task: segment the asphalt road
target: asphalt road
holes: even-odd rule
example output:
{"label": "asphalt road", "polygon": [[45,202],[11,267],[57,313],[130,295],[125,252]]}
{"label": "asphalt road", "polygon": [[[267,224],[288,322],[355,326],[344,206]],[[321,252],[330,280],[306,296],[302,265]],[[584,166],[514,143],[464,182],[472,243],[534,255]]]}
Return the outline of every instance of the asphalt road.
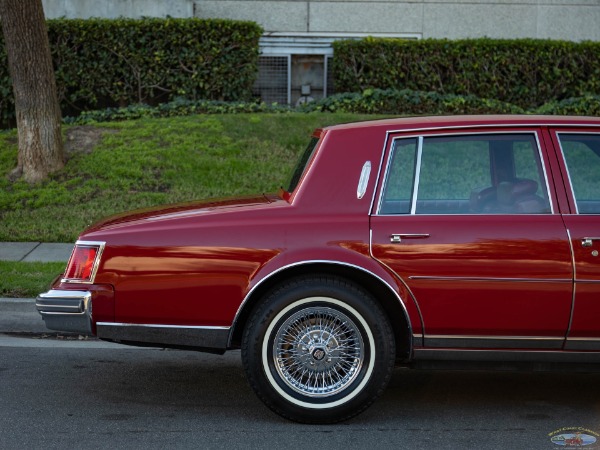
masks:
{"label": "asphalt road", "polygon": [[[94,341],[61,341],[0,335],[0,449],[195,448],[376,449],[561,449],[551,441],[551,434],[568,427],[580,427],[600,434],[600,374],[469,371],[413,371],[397,369],[385,394],[365,413],[346,423],[327,426],[295,424],[279,418],[264,407],[246,384],[238,351],[221,356],[182,351],[132,348]],[[600,443],[584,448],[600,448]]]}

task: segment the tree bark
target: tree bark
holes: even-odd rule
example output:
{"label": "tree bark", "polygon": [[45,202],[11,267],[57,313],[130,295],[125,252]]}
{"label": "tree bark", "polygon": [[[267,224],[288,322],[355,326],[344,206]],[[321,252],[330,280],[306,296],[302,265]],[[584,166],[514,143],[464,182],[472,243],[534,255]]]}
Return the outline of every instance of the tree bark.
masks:
{"label": "tree bark", "polygon": [[64,160],[61,131],[61,114],[59,106],[46,24],[41,0],[0,0],[0,17],[8,58],[9,69],[13,85],[18,133],[18,164],[12,175],[21,176],[28,182],[33,183],[45,179],[49,173],[61,169],[64,165]]}

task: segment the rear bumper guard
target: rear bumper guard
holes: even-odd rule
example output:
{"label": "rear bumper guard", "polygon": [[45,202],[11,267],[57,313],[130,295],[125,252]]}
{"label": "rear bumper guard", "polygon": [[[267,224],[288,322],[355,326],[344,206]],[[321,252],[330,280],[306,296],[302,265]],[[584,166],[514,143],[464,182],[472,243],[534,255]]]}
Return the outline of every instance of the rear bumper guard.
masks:
{"label": "rear bumper guard", "polygon": [[92,293],[87,291],[51,290],[45,293],[39,294],[36,300],[36,307],[45,322],[46,327],[52,330],[75,332],[92,335]]}

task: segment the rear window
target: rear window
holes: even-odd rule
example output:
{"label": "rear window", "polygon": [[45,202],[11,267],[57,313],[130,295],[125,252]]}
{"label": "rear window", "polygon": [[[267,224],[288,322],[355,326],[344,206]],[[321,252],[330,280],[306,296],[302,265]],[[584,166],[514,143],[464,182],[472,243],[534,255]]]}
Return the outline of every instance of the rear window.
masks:
{"label": "rear window", "polygon": [[290,193],[294,191],[297,187],[302,176],[306,170],[306,168],[313,154],[319,140],[317,137],[313,137],[309,143],[307,147],[302,154],[293,172],[289,182],[286,190]]}

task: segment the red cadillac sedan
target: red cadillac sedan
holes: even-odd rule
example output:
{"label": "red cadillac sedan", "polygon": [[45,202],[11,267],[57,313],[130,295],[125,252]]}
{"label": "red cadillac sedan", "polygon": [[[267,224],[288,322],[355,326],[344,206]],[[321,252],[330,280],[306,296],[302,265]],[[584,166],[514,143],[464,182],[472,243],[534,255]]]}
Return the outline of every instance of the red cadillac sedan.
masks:
{"label": "red cadillac sedan", "polygon": [[344,420],[365,410],[384,390],[395,364],[499,362],[504,364],[523,362],[588,365],[600,362],[600,117],[456,116],[407,118],[340,125],[316,130],[287,185],[277,193],[253,197],[195,202],[124,214],[101,221],[80,235],[63,277],[37,299],[37,307],[49,329],[88,333],[112,342],[217,352],[239,348],[250,385],[265,404],[279,415],[301,422],[328,423]]}

